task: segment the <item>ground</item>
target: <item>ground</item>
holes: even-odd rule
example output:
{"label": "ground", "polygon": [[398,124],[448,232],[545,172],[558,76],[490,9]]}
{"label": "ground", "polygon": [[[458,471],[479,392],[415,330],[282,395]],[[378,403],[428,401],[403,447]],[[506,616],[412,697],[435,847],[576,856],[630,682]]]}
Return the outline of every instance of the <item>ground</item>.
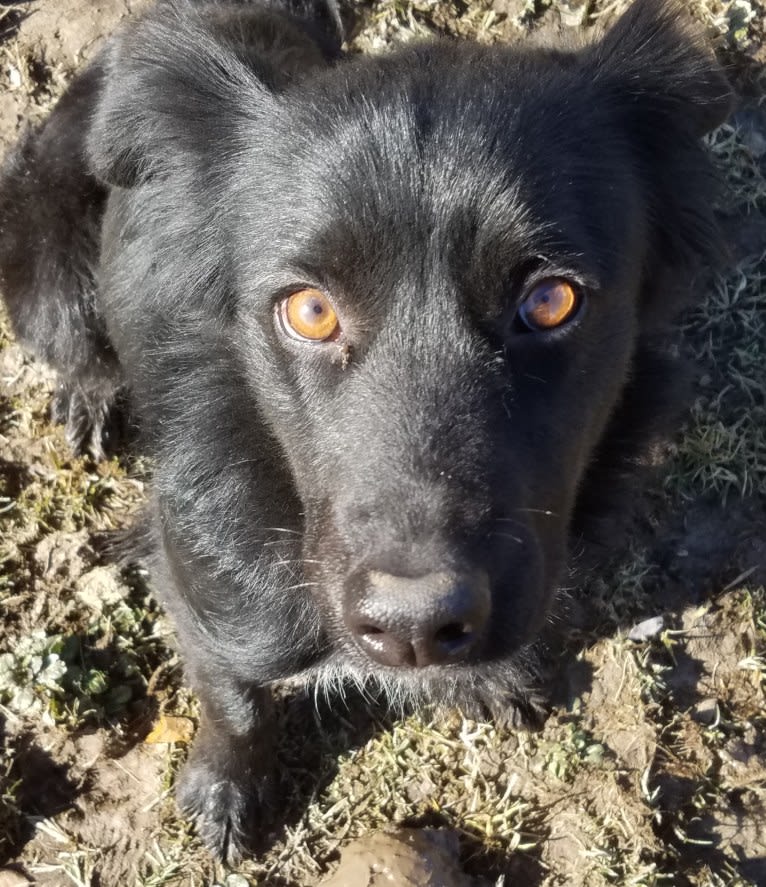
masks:
{"label": "ground", "polygon": [[[110,565],[104,542],[113,530],[127,525],[143,500],[147,467],[126,456],[97,464],[70,456],[60,430],[46,420],[52,376],[20,351],[4,318],[0,322],[0,885],[269,885],[285,887],[314,884],[343,865],[333,884],[379,884],[370,867],[392,865],[401,884],[592,885],[766,885],[766,131],[764,5],[754,0],[684,0],[710,36],[743,97],[737,114],[708,140],[729,190],[719,212],[729,252],[724,271],[706,279],[707,299],[684,320],[679,346],[696,362],[695,385],[684,425],[657,455],[657,476],[641,497],[624,543],[605,546],[583,564],[559,620],[563,627],[552,660],[553,707],[538,730],[519,730],[443,712],[397,719],[352,700],[316,700],[284,690],[281,700],[280,807],[256,857],[232,870],[213,864],[175,808],[171,790],[198,720],[194,699],[185,686],[169,623],[151,598],[146,576]],[[25,125],[44,116],[76,70],[93,56],[102,38],[142,6],[141,0],[32,0],[0,4],[0,150],[7,151]],[[486,40],[514,40],[540,28],[589,29],[612,17],[623,1],[366,0],[350,37],[353,49],[382,52],[391,43],[436,30]]]}

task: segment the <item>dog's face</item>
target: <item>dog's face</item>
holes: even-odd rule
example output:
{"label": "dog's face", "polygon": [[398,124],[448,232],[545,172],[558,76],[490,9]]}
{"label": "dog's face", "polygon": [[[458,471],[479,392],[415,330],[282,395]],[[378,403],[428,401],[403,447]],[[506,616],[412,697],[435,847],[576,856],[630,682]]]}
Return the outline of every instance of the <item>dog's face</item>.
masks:
{"label": "dog's face", "polygon": [[[224,106],[192,152],[196,183],[188,198],[214,209],[228,284],[226,321],[241,385],[280,447],[274,458],[290,472],[302,517],[302,571],[331,650],[358,671],[420,669],[506,660],[539,629],[561,576],[580,485],[615,414],[621,409],[638,350],[645,344],[650,305],[670,295],[654,291],[667,270],[699,249],[708,232],[707,209],[693,192],[705,176],[695,139],[722,114],[728,92],[695,42],[656,28],[640,11],[598,45],[571,54],[440,44],[405,49],[387,58],[348,63],[262,100],[253,113]],[[200,188],[200,175],[217,185]]]}
{"label": "dog's face", "polygon": [[505,656],[538,629],[561,572],[578,484],[624,386],[637,335],[646,240],[647,201],[626,144],[614,135],[598,105],[586,114],[566,70],[551,78],[547,59],[528,59],[547,81],[531,91],[511,54],[488,89],[488,53],[441,47],[412,52],[330,78],[253,151],[271,171],[268,192],[249,174],[241,177],[235,205],[252,207],[246,226],[236,219],[228,234],[236,241],[239,347],[256,398],[284,450],[305,512],[304,564],[333,638],[353,660],[366,655],[386,666],[432,665]]}
{"label": "dog's face", "polygon": [[304,565],[333,641],[350,661],[402,668],[503,659],[537,632],[561,576],[578,486],[624,390],[641,329],[642,297],[655,250],[651,230],[654,195],[621,114],[574,66],[554,57],[442,45],[347,69],[300,93],[303,100],[255,150],[270,172],[268,191],[248,174],[240,182],[236,204],[252,207],[250,225],[233,224],[229,235],[238,242],[237,308],[243,334],[239,348],[261,408],[280,442],[300,495],[305,517]]}

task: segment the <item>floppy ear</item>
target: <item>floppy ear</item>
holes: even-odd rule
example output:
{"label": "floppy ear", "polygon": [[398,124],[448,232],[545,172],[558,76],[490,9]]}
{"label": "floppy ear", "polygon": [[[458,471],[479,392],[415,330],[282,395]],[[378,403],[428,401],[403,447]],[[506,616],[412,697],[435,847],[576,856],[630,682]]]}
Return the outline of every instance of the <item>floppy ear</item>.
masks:
{"label": "floppy ear", "polygon": [[706,151],[700,141],[701,136],[724,121],[732,108],[733,96],[727,80],[704,39],[675,0],[634,0],[633,5],[601,40],[586,49],[583,58],[597,88],[626,137],[626,143],[645,185],[653,247],[647,261],[646,304],[673,303],[662,295],[667,289],[657,281],[663,271],[697,270],[701,259],[717,258],[723,252],[714,215],[714,198],[719,185]]}
{"label": "floppy ear", "polygon": [[87,140],[87,151],[93,173],[107,183],[128,188],[151,176],[215,163],[237,151],[237,139],[274,104],[273,90],[314,67],[326,65],[333,52],[312,38],[312,22],[300,20],[284,11],[255,4],[230,4],[211,13],[191,0],[168,0],[128,27],[111,42],[104,55],[105,75],[101,93],[95,107]]}
{"label": "floppy ear", "polygon": [[589,64],[594,65],[596,80],[611,82],[618,89],[628,111],[632,111],[647,124],[661,125],[663,121],[680,124],[695,137],[699,137],[722,123],[732,110],[732,91],[721,69],[702,35],[676,0],[633,0],[632,5],[600,41],[592,46],[587,54]]}
{"label": "floppy ear", "polygon": [[210,142],[221,138],[227,114],[252,115],[267,96],[265,87],[226,46],[215,40],[194,10],[177,8],[170,4],[129,27],[111,43],[106,52],[106,73],[103,90],[95,110],[87,140],[87,150],[94,174],[109,184],[127,188],[155,174],[169,171],[177,164],[210,148]]}

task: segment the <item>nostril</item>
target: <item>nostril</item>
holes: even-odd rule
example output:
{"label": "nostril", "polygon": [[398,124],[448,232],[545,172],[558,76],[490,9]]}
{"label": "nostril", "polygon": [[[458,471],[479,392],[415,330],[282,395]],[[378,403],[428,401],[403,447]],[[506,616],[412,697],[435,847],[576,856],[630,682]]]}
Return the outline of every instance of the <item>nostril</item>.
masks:
{"label": "nostril", "polygon": [[452,623],[438,629],[435,633],[434,637],[437,643],[449,646],[453,646],[470,639],[473,633],[469,625],[458,623]]}
{"label": "nostril", "polygon": [[368,636],[373,636],[385,634],[384,629],[374,625],[367,625],[361,624],[358,629],[359,633]]}

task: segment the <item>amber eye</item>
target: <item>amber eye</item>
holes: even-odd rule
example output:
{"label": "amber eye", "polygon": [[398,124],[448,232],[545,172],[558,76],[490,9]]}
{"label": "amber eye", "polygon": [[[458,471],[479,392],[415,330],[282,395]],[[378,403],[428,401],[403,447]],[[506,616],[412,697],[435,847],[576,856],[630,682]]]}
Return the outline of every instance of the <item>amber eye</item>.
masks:
{"label": "amber eye", "polygon": [[293,293],[281,301],[278,306],[279,317],[286,333],[296,339],[318,343],[333,340],[340,331],[339,321],[332,305],[325,295],[317,289],[307,288]]}
{"label": "amber eye", "polygon": [[533,330],[541,331],[550,330],[562,325],[573,317],[577,310],[580,300],[578,292],[572,284],[561,278],[549,278],[538,283],[529,291],[519,309],[519,315],[526,326]]}

